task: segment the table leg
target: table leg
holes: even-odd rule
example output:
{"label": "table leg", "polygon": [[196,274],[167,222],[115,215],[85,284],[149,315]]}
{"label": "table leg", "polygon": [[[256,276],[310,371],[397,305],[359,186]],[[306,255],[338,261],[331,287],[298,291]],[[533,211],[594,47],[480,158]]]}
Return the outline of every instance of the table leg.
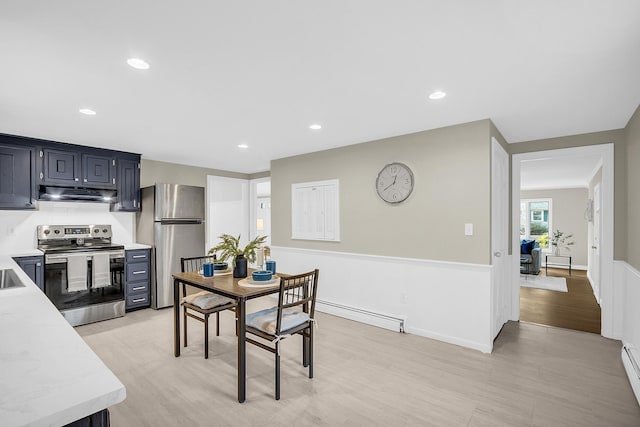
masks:
{"label": "table leg", "polygon": [[238,361],[238,370],[237,374],[238,388],[238,400],[241,404],[245,401],[246,393],[246,343],[245,339],[246,335],[246,300],[243,298],[239,298],[237,307],[238,325],[238,349],[237,353]]}
{"label": "table leg", "polygon": [[173,306],[174,314],[174,356],[179,358],[180,354],[180,282],[176,279],[174,279],[174,308]]}

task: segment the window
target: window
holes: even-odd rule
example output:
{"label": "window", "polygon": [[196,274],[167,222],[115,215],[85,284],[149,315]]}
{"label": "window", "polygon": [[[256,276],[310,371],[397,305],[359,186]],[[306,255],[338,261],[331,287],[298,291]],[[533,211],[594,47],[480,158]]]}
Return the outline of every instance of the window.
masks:
{"label": "window", "polygon": [[538,241],[540,247],[544,249],[549,249],[549,230],[552,229],[551,223],[552,199],[522,199],[520,206],[520,239],[532,239]]}
{"label": "window", "polygon": [[334,241],[339,241],[339,180],[326,181],[292,184],[292,239]]}

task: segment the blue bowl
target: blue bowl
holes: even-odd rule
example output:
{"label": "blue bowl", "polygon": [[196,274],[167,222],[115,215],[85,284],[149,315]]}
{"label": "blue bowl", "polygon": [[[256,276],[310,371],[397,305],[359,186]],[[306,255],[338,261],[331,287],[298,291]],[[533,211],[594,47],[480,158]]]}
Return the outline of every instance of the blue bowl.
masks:
{"label": "blue bowl", "polygon": [[256,271],[252,273],[252,277],[254,281],[267,281],[272,279],[272,272],[263,270],[264,271]]}
{"label": "blue bowl", "polygon": [[224,262],[213,262],[214,270],[218,271],[221,270],[226,270],[228,267],[228,263]]}

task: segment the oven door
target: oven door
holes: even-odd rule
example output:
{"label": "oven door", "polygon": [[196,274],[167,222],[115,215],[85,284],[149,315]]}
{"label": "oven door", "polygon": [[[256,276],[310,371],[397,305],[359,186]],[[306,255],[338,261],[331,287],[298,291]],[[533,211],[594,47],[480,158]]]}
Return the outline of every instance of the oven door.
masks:
{"label": "oven door", "polygon": [[[93,287],[92,280],[93,256],[97,252],[82,252],[78,251],[48,255],[45,255],[45,293],[59,310],[66,310],[124,300],[124,250],[106,251],[109,255],[109,282],[106,286],[98,287]],[[86,257],[86,288],[79,290],[69,289],[67,257],[71,254],[75,257],[82,256]]]}

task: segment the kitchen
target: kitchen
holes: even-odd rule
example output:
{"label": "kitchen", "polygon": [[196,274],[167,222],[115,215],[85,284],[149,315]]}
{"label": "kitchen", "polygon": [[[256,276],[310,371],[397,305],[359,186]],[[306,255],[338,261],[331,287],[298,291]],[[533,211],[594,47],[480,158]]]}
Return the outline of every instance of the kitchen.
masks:
{"label": "kitchen", "polygon": [[[106,370],[104,366],[69,327],[126,315],[124,311],[125,302],[123,292],[125,279],[124,254],[129,258],[144,255],[148,261],[150,245],[136,243],[136,229],[140,213],[135,211],[115,211],[113,202],[104,200],[87,201],[87,191],[81,187],[61,187],[57,188],[62,195],[56,200],[48,200],[47,196],[39,195],[40,200],[34,201],[35,209],[23,210],[0,210],[0,252],[2,256],[2,267],[16,272],[20,281],[26,284],[26,289],[4,289],[0,293],[3,318],[18,316],[14,322],[31,325],[25,317],[57,326],[61,342],[71,340],[64,346],[73,349],[82,348],[81,352],[72,352],[67,356],[70,363],[55,364],[39,344],[36,353],[46,355],[39,365],[65,377],[52,387],[62,390],[67,382],[81,387],[81,375],[71,374],[64,366],[81,366],[83,354],[97,365],[100,370]],[[208,176],[219,171],[142,160],[140,168],[141,180],[136,182],[154,183],[157,178],[152,172],[159,170],[163,178],[173,178],[166,170],[179,169],[179,179],[194,186],[186,187],[201,189],[201,210],[204,215],[204,188]],[[31,397],[30,402],[33,419],[61,425],[79,418],[84,409],[84,416],[94,413],[95,403],[86,403],[79,409],[75,403],[61,399],[60,405],[67,405],[73,409],[63,410],[50,404],[51,396],[43,394],[41,398]],[[82,272],[91,278],[84,281],[85,291],[73,292],[74,298],[60,288],[70,285],[55,278],[71,276],[64,271],[71,256],[91,259]],[[108,275],[119,283],[101,288],[102,300],[86,302],[89,295],[86,286],[93,288],[98,255],[110,261]],[[11,259],[26,260],[35,258],[42,264],[38,264],[42,289],[32,293],[30,281]],[[113,382],[119,383],[107,369],[103,380],[91,379],[92,387],[104,382],[109,386],[106,394],[116,398],[105,405],[104,396],[96,400],[107,408],[125,397],[123,385],[114,388]],[[23,349],[13,336],[5,336],[15,330],[3,327],[3,337],[16,345],[1,352],[3,361],[9,361],[15,351],[22,353],[34,345],[29,340]],[[138,293],[133,300],[126,299],[127,313],[151,306],[151,289],[146,285],[146,298],[140,301]],[[6,394],[20,399],[20,391],[31,393],[27,388],[29,375],[20,374],[17,367],[10,370],[19,375],[21,387],[2,382],[13,390]],[[60,321],[60,315],[47,322],[43,313],[56,313],[56,307],[42,298],[46,282],[47,295],[65,317],[67,325]],[[27,298],[29,306],[41,308],[37,315],[27,310],[12,311],[10,298],[14,298],[18,308],[25,304],[22,298]],[[4,135],[0,148],[20,147],[24,139],[13,140],[20,144],[11,145],[12,137]],[[222,172],[225,178],[250,183],[247,175]],[[192,248],[188,255],[205,253],[204,228],[202,224],[201,248]],[[6,402],[1,406],[4,420],[11,420],[11,405]],[[83,305],[102,306],[96,315],[86,308],[78,308],[78,302],[84,299]],[[19,336],[40,336],[33,331],[24,330]],[[149,165],[150,174],[145,174],[145,164]],[[84,200],[74,200],[79,194]],[[143,276],[147,284],[151,277]],[[25,291],[27,296],[15,295]],[[121,294],[111,293],[117,288]],[[12,365],[4,363],[4,370]],[[54,359],[60,362],[60,353]],[[43,186],[39,186],[40,193],[44,191]],[[77,297],[86,293],[87,298]],[[66,144],[65,149],[74,147]],[[266,180],[263,175],[258,181]],[[140,206],[138,196],[136,204]]]}

